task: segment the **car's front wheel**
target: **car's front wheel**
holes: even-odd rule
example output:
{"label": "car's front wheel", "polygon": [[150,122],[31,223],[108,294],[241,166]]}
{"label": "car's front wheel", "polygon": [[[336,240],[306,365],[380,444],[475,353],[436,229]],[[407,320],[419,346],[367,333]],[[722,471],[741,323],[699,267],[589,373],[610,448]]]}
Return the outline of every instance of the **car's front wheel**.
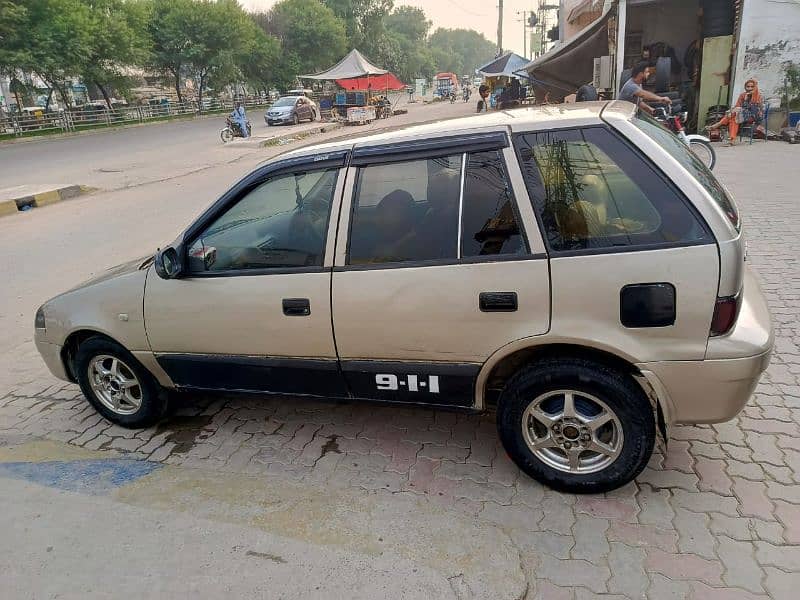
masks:
{"label": "car's front wheel", "polygon": [[75,370],[79,384],[84,395],[97,411],[107,419],[123,427],[134,428],[146,427],[156,422],[164,415],[167,406],[166,395],[152,376],[136,359],[132,354],[120,345],[108,339],[100,337],[92,337],[80,345],[75,357]]}
{"label": "car's front wheel", "polygon": [[578,493],[600,493],[619,487],[632,480],[647,464],[655,444],[655,417],[649,401],[639,386],[629,375],[595,362],[582,359],[543,359],[520,370],[508,382],[499,400],[497,414],[498,431],[506,451],[522,470],[535,479],[557,490]]}

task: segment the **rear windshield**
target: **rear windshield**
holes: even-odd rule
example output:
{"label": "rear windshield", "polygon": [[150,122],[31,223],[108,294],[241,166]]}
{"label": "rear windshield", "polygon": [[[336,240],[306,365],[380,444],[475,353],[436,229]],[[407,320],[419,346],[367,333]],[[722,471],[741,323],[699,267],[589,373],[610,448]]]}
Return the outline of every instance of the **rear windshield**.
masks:
{"label": "rear windshield", "polygon": [[740,228],[740,223],[738,209],[733,201],[722,186],[711,172],[695,154],[675,135],[666,129],[654,119],[640,111],[639,115],[632,121],[636,126],[663,148],[695,177],[725,213],[738,232]]}

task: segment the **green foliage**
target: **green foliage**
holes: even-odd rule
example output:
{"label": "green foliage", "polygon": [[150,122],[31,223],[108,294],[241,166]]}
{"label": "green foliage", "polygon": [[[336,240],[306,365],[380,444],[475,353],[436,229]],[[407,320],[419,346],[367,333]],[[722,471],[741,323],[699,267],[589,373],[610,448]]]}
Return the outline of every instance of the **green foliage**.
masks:
{"label": "green foliage", "polygon": [[90,10],[88,25],[90,29],[89,44],[85,50],[87,59],[81,69],[80,74],[85,82],[95,84],[100,90],[106,100],[110,104],[109,92],[112,87],[117,93],[123,93],[132,86],[133,80],[129,73],[129,66],[145,64],[149,58],[151,42],[146,30],[150,6],[141,0],[80,0]]}
{"label": "green foliage", "polygon": [[790,109],[793,110],[800,109],[800,64],[794,63],[787,63],[785,71],[785,78],[786,88],[785,92],[787,101]]}
{"label": "green foliage", "polygon": [[399,35],[414,43],[425,44],[432,24],[427,18],[423,10],[416,7],[404,6],[400,6],[387,16],[385,20],[386,30],[392,34]]}
{"label": "green foliage", "polygon": [[394,0],[280,0],[267,12],[247,14],[236,0],[0,0],[0,72],[11,77],[16,91],[23,96],[29,91],[24,83],[32,73],[41,79],[67,103],[69,83],[80,79],[97,87],[107,99],[132,87],[140,68],[163,75],[175,88],[181,101],[190,79],[200,100],[205,91],[243,82],[264,92],[274,86],[285,88],[293,86],[297,75],[323,70],[338,61],[352,48],[358,48],[371,60],[393,71],[408,83],[417,77],[430,77],[437,71],[453,71],[463,76],[494,55],[494,45],[474,31],[439,29],[430,36],[431,23],[422,9],[406,6],[394,7]]}
{"label": "green foliage", "polygon": [[187,74],[192,75],[200,103],[206,86],[221,87],[237,81],[243,74],[242,65],[249,60],[248,51],[253,50],[255,43],[264,42],[263,37],[258,37],[253,22],[235,0],[153,0],[153,9],[148,28],[153,42],[151,65],[172,79],[179,99],[183,99],[181,80]]}
{"label": "green foliage", "polygon": [[495,56],[496,46],[475,30],[438,28],[430,38],[430,44],[438,71],[452,72],[460,76],[472,74],[476,68],[489,61]]}
{"label": "green foliage", "polygon": [[265,26],[267,32],[277,38],[281,44],[281,64],[279,69],[286,75],[289,68],[296,69],[291,71],[290,80],[294,75],[315,72],[327,67],[339,60],[347,52],[347,41],[345,25],[332,10],[317,0],[281,0],[267,14]]}

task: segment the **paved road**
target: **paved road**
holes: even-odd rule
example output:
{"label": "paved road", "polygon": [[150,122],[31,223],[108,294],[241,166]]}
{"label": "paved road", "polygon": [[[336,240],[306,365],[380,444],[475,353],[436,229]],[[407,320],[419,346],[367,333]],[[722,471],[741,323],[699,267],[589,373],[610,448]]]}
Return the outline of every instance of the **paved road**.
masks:
{"label": "paved road", "polygon": [[[301,401],[294,399],[226,399],[194,396],[184,402],[177,418],[159,427],[133,433],[108,424],[89,410],[75,388],[41,376],[41,364],[25,342],[3,346],[0,363],[16,370],[6,375],[8,394],[0,396],[0,531],[12,533],[0,537],[0,586],[17,596],[112,597],[117,590],[170,598],[219,596],[305,598],[591,598],[794,599],[800,570],[800,284],[800,210],[789,174],[798,160],[796,147],[774,143],[719,149],[718,174],[739,198],[750,243],[749,260],[759,273],[774,314],[778,344],[772,365],[743,414],[722,426],[674,427],[667,455],[657,454],[636,482],[607,495],[578,497],[550,492],[519,473],[497,444],[492,415],[472,416],[412,409]],[[0,326],[3,336],[18,340],[22,325],[29,336],[32,308],[39,299],[123,258],[151,249],[158,239],[166,239],[249,163],[247,159],[190,176],[54,206],[37,224],[23,217],[10,228],[0,219],[0,251],[5,255],[0,278],[11,283],[0,302],[17,308]]]}
{"label": "paved road", "polygon": [[[250,146],[238,144],[222,145],[218,133],[225,123],[225,116],[220,115],[185,121],[151,124],[123,129],[99,131],[89,134],[43,140],[34,140],[0,145],[0,188],[33,183],[58,183],[86,185],[111,190],[186,174],[254,154],[257,150]],[[320,125],[303,122],[298,126],[267,127],[263,119],[263,110],[251,110],[248,115],[253,127],[253,137],[280,135],[288,136]],[[401,98],[397,107],[411,109],[412,113],[424,110],[420,105],[409,105]],[[454,105],[452,109],[436,107],[451,112],[464,109],[463,105]]]}

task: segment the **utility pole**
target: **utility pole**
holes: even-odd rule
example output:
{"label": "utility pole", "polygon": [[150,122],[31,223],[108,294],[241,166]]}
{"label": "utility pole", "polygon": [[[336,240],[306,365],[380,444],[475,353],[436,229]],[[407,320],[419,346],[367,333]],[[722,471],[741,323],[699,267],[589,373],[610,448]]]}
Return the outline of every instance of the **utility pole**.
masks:
{"label": "utility pole", "polygon": [[[516,11],[516,15],[522,15],[521,20],[523,24],[523,42],[524,40],[523,49],[523,57],[527,57],[527,50],[528,28],[528,15],[529,11],[522,10],[524,11]],[[521,19],[517,19],[518,22]]]}
{"label": "utility pole", "polygon": [[503,0],[499,0],[498,10],[499,8],[498,21],[497,36],[498,56],[503,53],[503,42],[502,38],[503,34]]}

